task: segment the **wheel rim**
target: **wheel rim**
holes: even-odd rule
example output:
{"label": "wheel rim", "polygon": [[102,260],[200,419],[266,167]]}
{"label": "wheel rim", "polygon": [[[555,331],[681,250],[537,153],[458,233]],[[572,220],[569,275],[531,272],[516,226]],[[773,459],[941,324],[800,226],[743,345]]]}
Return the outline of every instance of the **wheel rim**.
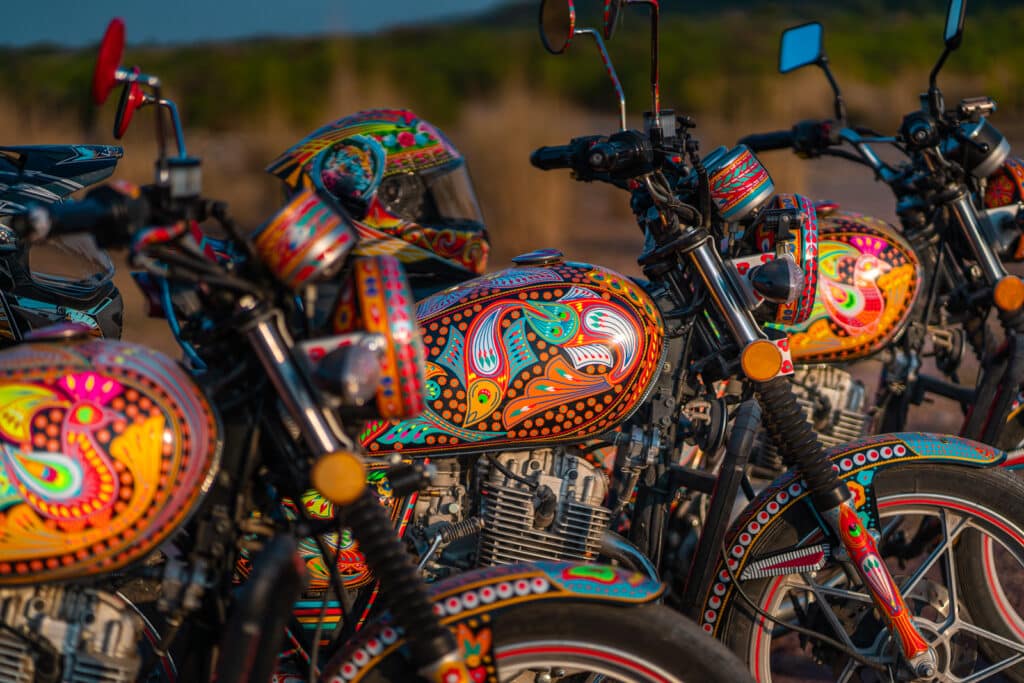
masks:
{"label": "wheel rim", "polygon": [[[1024,620],[1016,619],[1020,637],[1016,643],[971,623],[958,591],[956,549],[964,532],[983,533],[983,545],[993,558],[999,553],[1015,559],[1024,573],[1024,532],[1000,515],[984,506],[939,494],[917,493],[886,497],[878,503],[883,530],[897,522],[936,519],[941,526],[941,541],[927,548],[902,571],[887,560],[903,592],[916,616],[915,621],[940,655],[942,680],[974,682],[1024,660]],[[871,624],[872,602],[859,585],[850,590],[845,574],[823,570],[815,576],[804,574],[775,577],[761,594],[760,607],[772,614],[792,618],[802,609],[804,621],[814,611],[822,632],[852,648],[864,657],[883,665],[895,662],[891,640],[877,623]],[[793,636],[772,628],[763,618],[758,618],[749,650],[750,667],[759,681],[772,681],[772,662],[791,653]],[[997,662],[980,664],[984,669],[965,673],[961,669],[970,659],[971,649],[984,640],[1006,648],[1011,655]],[[823,669],[829,680],[863,680],[859,675],[870,670],[848,657]],[[946,613],[942,612],[942,590],[933,590],[936,573],[945,577]],[[994,601],[1010,604],[1000,587]],[[809,544],[821,532],[813,531],[801,541]],[[798,649],[805,658],[809,654],[806,647]],[[801,676],[812,678],[805,670]]]}
{"label": "wheel rim", "polygon": [[602,645],[598,646],[592,643],[566,640],[536,640],[495,646],[495,657],[499,667],[500,679],[505,682],[525,683],[536,679],[529,676],[530,672],[541,672],[559,669],[564,672],[552,680],[585,672],[597,675],[595,679],[603,682],[642,683],[682,683],[683,679],[678,678],[652,663],[638,660],[635,655]]}

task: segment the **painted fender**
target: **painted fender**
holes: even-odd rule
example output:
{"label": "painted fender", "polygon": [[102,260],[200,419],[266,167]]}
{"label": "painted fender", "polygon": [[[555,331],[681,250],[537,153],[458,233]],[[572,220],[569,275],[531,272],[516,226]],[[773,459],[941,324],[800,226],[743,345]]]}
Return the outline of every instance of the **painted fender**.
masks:
{"label": "painted fender", "polygon": [[[491,653],[492,642],[490,624],[494,615],[512,606],[528,602],[596,602],[626,606],[652,603],[661,596],[664,586],[640,573],[609,566],[559,562],[537,562],[526,564],[506,565],[463,573],[432,586],[434,609],[443,622],[454,634],[474,681],[497,681]],[[358,637],[327,665],[325,680],[331,683],[350,683],[362,679],[380,662],[405,643],[401,629],[392,625],[386,615],[360,631]]]}
{"label": "painted fender", "polygon": [[[878,518],[873,480],[876,473],[892,466],[908,463],[935,463],[960,464],[968,467],[985,468],[1003,465],[1006,453],[989,445],[957,437],[926,433],[895,433],[859,439],[830,449],[826,452],[835,469],[854,495],[856,506],[867,526],[877,528]],[[810,496],[803,482],[795,473],[786,473],[761,492],[739,515],[726,536],[725,544],[728,554],[728,572],[720,558],[715,569],[716,579],[703,599],[698,622],[705,632],[715,635],[723,612],[733,596],[733,588],[729,574],[739,576],[751,558],[748,552],[756,540],[787,510]]]}

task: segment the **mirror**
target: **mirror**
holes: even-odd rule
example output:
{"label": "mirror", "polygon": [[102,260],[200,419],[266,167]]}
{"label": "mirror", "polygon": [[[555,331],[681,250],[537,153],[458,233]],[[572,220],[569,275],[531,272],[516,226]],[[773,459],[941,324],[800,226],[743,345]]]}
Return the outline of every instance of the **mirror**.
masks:
{"label": "mirror", "polygon": [[966,5],[966,0],[950,0],[948,8],[944,34],[944,40],[946,44],[950,49],[958,47],[962,36]]}
{"label": "mirror", "polygon": [[[135,112],[145,102],[145,97],[138,82],[131,82],[124,85],[118,105],[114,120],[114,135],[115,139],[121,139],[124,135],[128,128]],[[134,71],[138,72],[137,67]]]}
{"label": "mirror", "polygon": [[542,42],[546,50],[553,54],[559,54],[565,51],[570,44],[575,28],[575,10],[572,0],[542,0],[540,7],[540,33]]}
{"label": "mirror", "polygon": [[93,76],[92,91],[93,100],[97,105],[101,105],[106,101],[117,82],[116,73],[119,67],[123,56],[125,43],[125,28],[123,20],[116,18],[109,23],[99,48],[97,60]]}
{"label": "mirror", "polygon": [[625,0],[605,0],[604,5],[604,12],[603,35],[606,40],[611,40],[617,28],[621,18],[621,8],[625,4]]}
{"label": "mirror", "polygon": [[813,22],[787,29],[782,35],[781,40],[779,62],[779,72],[784,73],[821,61],[823,47],[823,26],[819,23]]}

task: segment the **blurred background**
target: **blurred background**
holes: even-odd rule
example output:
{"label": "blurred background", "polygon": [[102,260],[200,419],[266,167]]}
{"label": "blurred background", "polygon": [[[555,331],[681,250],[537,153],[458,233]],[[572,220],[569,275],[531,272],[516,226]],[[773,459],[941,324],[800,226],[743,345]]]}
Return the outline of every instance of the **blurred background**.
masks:
{"label": "blurred background", "polygon": [[[281,188],[263,169],[269,161],[320,125],[368,107],[410,108],[444,129],[467,156],[493,242],[491,269],[504,267],[512,255],[541,247],[558,247],[574,259],[594,261],[634,275],[641,242],[624,194],[611,188],[574,183],[565,172],[542,173],[528,165],[529,151],[540,145],[565,143],[573,136],[614,131],[616,107],[611,87],[593,44],[580,39],[562,56],[547,55],[537,39],[537,3],[494,0],[289,0],[179,0],[174,3],[114,0],[54,0],[44,3],[9,4],[2,11],[8,27],[0,46],[0,144],[115,142],[111,133],[116,95],[100,110],[88,98],[96,44],[113,15],[126,19],[129,46],[125,62],[161,77],[183,116],[190,153],[204,158],[204,193],[228,200],[241,223],[256,227],[280,206]],[[941,47],[945,0],[857,0],[823,3],[812,0],[662,0],[662,105],[695,117],[705,153],[751,132],[787,128],[802,118],[826,118],[832,114],[832,97],[823,73],[814,67],[781,76],[776,70],[779,34],[784,27],[814,19],[824,23],[826,51],[847,101],[851,121],[893,134],[904,114],[915,109]],[[1006,0],[970,0],[963,43],[939,78],[949,103],[963,96],[990,95],[1000,103],[993,122],[1015,142],[1024,142],[1024,5]],[[893,220],[893,197],[864,168],[839,161],[801,161],[787,151],[763,154],[779,191],[802,192]],[[648,107],[649,24],[643,8],[631,7],[609,48],[626,90],[631,126]],[[115,177],[146,183],[151,178],[154,155],[152,111],[142,110],[122,142],[126,154]],[[141,300],[124,271],[118,278],[126,298],[126,336],[173,350],[161,321],[145,321]],[[578,25],[600,27],[600,0],[578,0]]]}

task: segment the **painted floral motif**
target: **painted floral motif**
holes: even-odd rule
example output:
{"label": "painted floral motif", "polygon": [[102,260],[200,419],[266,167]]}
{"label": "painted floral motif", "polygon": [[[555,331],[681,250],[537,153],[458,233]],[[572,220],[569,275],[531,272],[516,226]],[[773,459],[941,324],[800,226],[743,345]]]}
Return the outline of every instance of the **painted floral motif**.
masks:
{"label": "painted floral motif", "polygon": [[803,323],[778,327],[791,335],[793,359],[798,363],[856,359],[870,355],[882,349],[902,327],[916,298],[920,285],[919,264],[910,247],[883,221],[853,213],[837,212],[822,219],[818,256],[818,278],[815,302],[809,318]]}
{"label": "painted floral motif", "polygon": [[429,452],[437,450],[478,450],[526,440],[536,443],[576,440],[614,428],[637,407],[658,367],[664,336],[661,320],[647,294],[629,280],[594,266],[562,263],[539,268],[515,268],[471,281],[424,300],[418,307],[420,330],[427,348],[427,408],[419,417],[397,423],[380,421],[371,423],[361,437],[371,452]]}
{"label": "painted floral motif", "polygon": [[145,555],[167,537],[187,514],[215,470],[216,423],[208,404],[178,367],[163,356],[132,345],[98,341],[77,344],[24,344],[0,355],[0,581],[44,581],[113,570]]}

